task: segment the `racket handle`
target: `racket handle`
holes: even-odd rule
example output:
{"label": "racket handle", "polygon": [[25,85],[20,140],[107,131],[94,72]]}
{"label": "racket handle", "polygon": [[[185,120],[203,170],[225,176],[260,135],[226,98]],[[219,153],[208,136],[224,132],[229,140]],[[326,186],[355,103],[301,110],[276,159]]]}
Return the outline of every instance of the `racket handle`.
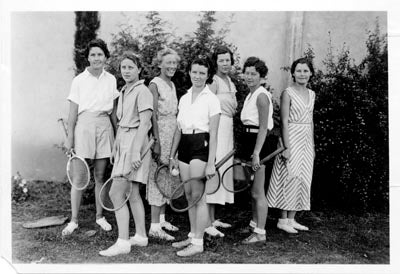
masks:
{"label": "racket handle", "polygon": [[142,154],[141,156],[141,160],[143,160],[145,156],[151,148],[153,146],[154,142],[154,138],[151,138],[141,154]]}
{"label": "racket handle", "polygon": [[279,138],[279,145],[278,149],[275,150],[275,151],[268,155],[260,161],[260,165],[261,165],[268,161],[272,158],[276,156],[278,154],[285,150],[285,147],[283,145],[282,140],[283,139]]}
{"label": "racket handle", "polygon": [[60,124],[64,133],[64,136],[67,141],[68,135],[67,128],[65,124],[65,122],[63,118],[59,118],[61,119],[58,119],[58,121]]}
{"label": "racket handle", "polygon": [[216,169],[218,169],[234,155],[236,151],[234,148],[233,150],[232,150],[221,159],[215,166]]}

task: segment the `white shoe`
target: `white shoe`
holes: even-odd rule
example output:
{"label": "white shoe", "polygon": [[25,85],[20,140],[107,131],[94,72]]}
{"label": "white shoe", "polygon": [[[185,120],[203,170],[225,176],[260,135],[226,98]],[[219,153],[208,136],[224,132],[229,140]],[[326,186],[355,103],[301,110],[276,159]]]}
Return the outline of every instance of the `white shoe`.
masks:
{"label": "white shoe", "polygon": [[70,222],[69,222],[67,226],[62,230],[62,236],[64,236],[72,234],[74,230],[78,228],[78,224],[72,221]]}
{"label": "white shoe", "polygon": [[172,243],[172,246],[175,248],[182,248],[187,246],[191,244],[191,240],[192,240],[191,238],[187,238],[187,239],[177,242]]}
{"label": "white shoe", "polygon": [[107,222],[104,216],[103,217],[96,220],[96,222],[102,229],[106,231],[110,231],[112,230],[112,226]]}
{"label": "white shoe", "polygon": [[278,228],[285,231],[285,232],[289,233],[294,234],[298,233],[298,231],[292,227],[292,226],[288,224],[288,219],[279,219],[278,223],[277,224],[277,228]]}
{"label": "white shoe", "polygon": [[216,220],[211,224],[215,227],[230,228],[231,226],[231,224],[225,223],[218,220]]}
{"label": "white shoe", "polygon": [[197,245],[191,244],[184,248],[184,249],[177,252],[177,255],[181,257],[193,256],[193,255],[201,253],[204,251],[203,245]]}
{"label": "white shoe", "polygon": [[126,254],[130,252],[131,250],[131,245],[129,241],[118,238],[118,239],[115,244],[114,244],[110,247],[107,249],[99,252],[100,255],[103,256],[111,257],[112,256],[116,256],[122,254]]}
{"label": "white shoe", "polygon": [[179,229],[179,228],[173,225],[170,222],[166,221],[160,224],[162,228],[165,228],[166,230],[173,231],[178,231]]}
{"label": "white shoe", "polygon": [[205,232],[208,234],[215,237],[215,236],[224,237],[224,233],[223,233],[218,230],[213,226],[211,226],[207,228],[206,227]]}
{"label": "white shoe", "polygon": [[150,229],[148,234],[152,237],[164,240],[171,241],[175,240],[175,237],[172,236],[167,233],[162,229],[157,230],[155,229]]}
{"label": "white shoe", "polygon": [[288,223],[291,227],[292,226],[294,229],[304,231],[308,231],[309,229],[309,228],[303,225],[302,225],[295,221],[295,219],[287,219],[289,220]]}
{"label": "white shoe", "polygon": [[131,246],[137,246],[144,247],[148,245],[148,238],[140,239],[139,240],[137,236],[136,238],[136,235],[132,237],[130,237],[129,241]]}

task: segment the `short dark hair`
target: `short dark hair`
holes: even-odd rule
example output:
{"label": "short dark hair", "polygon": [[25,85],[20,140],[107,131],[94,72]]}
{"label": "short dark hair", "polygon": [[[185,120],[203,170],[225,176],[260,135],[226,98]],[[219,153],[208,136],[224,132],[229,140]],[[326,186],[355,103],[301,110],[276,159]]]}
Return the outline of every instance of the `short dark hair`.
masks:
{"label": "short dark hair", "polygon": [[214,67],[213,67],[209,57],[205,55],[199,55],[192,61],[189,67],[189,73],[191,70],[193,65],[197,64],[203,66],[207,68],[208,76],[207,81],[206,79],[206,84],[211,84],[213,81],[213,77],[215,73]]}
{"label": "short dark hair", "polygon": [[313,66],[312,61],[308,58],[303,57],[296,60],[292,63],[291,69],[291,73],[293,81],[295,81],[295,79],[293,75],[295,71],[297,65],[300,64],[305,64],[309,67],[310,71],[312,74],[310,78],[310,79],[312,78],[314,74],[314,70]]}
{"label": "short dark hair", "polygon": [[260,74],[260,77],[263,78],[267,75],[268,71],[268,67],[266,66],[265,62],[258,58],[253,56],[254,57],[249,57],[245,62],[243,66],[243,70],[242,72],[244,73],[246,68],[248,67],[252,67],[254,66],[256,71]]}
{"label": "short dark hair", "polygon": [[96,47],[101,48],[104,53],[107,59],[108,58],[110,57],[109,49],[108,51],[107,44],[101,39],[92,39],[88,44],[85,51],[85,57],[88,58],[91,48]]}
{"label": "short dark hair", "polygon": [[229,53],[231,61],[231,65],[233,65],[234,64],[233,53],[228,47],[224,46],[217,46],[214,51],[211,58],[212,58],[213,64],[217,71],[217,65],[218,55],[223,54]]}
{"label": "short dark hair", "polygon": [[126,51],[121,55],[119,63],[121,66],[121,62],[125,59],[128,59],[132,61],[138,68],[139,69],[143,68],[142,67],[141,62],[141,57],[133,52],[131,51]]}

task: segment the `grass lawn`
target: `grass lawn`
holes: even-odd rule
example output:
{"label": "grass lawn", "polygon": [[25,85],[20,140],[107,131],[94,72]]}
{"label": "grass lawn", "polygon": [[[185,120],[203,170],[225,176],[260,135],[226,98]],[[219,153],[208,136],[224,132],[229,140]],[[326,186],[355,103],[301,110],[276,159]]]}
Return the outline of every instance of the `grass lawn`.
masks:
{"label": "grass lawn", "polygon": [[[25,202],[12,204],[12,263],[30,263],[39,261],[46,264],[65,263],[189,263],[281,264],[389,264],[389,218],[387,214],[379,213],[370,214],[365,212],[361,215],[352,215],[345,213],[327,211],[305,212],[297,217],[298,221],[309,227],[311,231],[290,235],[276,228],[278,212],[271,209],[267,223],[267,243],[248,246],[239,243],[248,235],[246,228],[251,217],[248,192],[239,194],[235,197],[237,203],[217,209],[217,215],[222,220],[232,224],[232,228],[220,230],[226,234],[224,238],[215,238],[205,237],[205,252],[198,256],[187,258],[179,258],[170,243],[149,238],[149,247],[133,248],[130,254],[109,258],[102,257],[97,253],[114,243],[117,237],[117,230],[113,213],[105,212],[105,216],[113,225],[113,230],[109,232],[101,231],[95,223],[95,212],[93,204],[83,204],[80,213],[80,227],[77,232],[67,237],[61,237],[61,230],[66,225],[35,229],[24,229],[22,223],[44,217],[58,215],[70,216],[69,195],[69,184],[39,181],[29,182],[30,198]],[[167,219],[179,227],[181,231],[170,233],[180,240],[187,235],[189,227],[187,213],[176,213],[168,209]],[[146,224],[148,229],[150,222],[150,207],[146,203]],[[96,234],[90,238],[84,234],[89,230],[97,230]],[[132,220],[131,234],[134,230]]]}

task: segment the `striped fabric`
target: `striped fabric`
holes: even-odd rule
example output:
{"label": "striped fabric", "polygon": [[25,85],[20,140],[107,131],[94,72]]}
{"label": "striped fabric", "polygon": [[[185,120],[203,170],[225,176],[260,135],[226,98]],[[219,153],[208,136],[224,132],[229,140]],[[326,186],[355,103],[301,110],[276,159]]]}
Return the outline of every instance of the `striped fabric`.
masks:
{"label": "striped fabric", "polygon": [[306,103],[296,92],[292,87],[286,90],[292,103],[290,103],[288,132],[291,151],[290,159],[285,163],[280,156],[275,159],[267,196],[268,206],[285,210],[295,211],[306,210],[310,210],[310,195],[314,157],[315,157],[312,139],[313,139],[312,120],[315,97],[315,93],[308,89],[309,97]]}

